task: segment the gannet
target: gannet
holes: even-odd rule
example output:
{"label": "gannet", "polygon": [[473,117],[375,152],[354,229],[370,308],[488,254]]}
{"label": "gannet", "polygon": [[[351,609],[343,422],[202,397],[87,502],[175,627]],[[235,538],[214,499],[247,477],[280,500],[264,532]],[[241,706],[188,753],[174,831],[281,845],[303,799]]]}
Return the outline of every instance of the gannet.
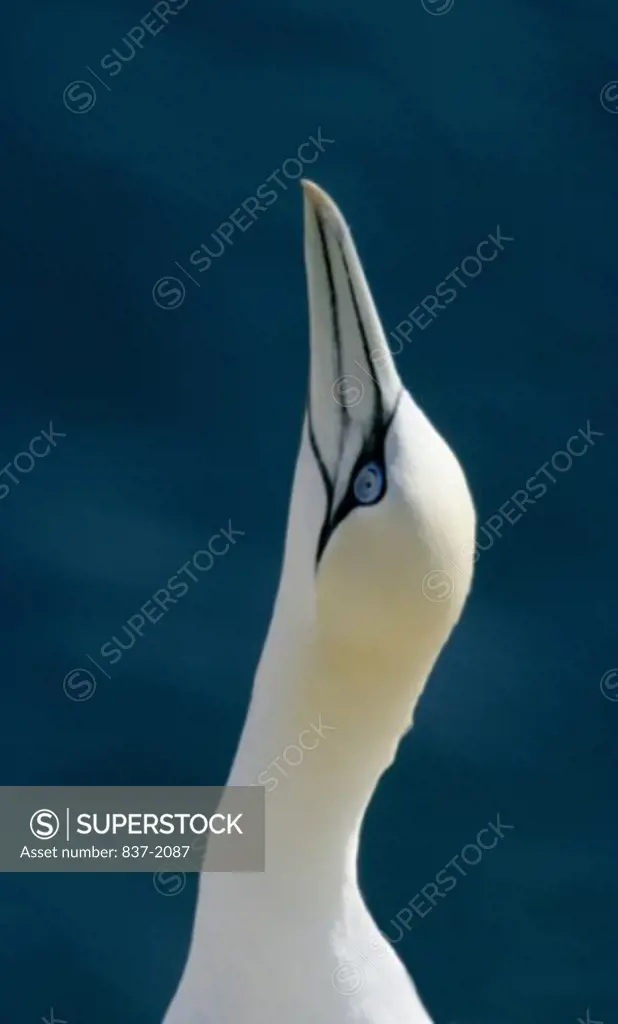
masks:
{"label": "gannet", "polygon": [[[401,960],[379,931],[364,902],[356,877],[359,836],[365,813],[380,777],[393,761],[427,679],[464,606],[472,579],[475,513],[465,476],[455,455],[405,389],[395,366],[349,229],[333,200],[316,184],[304,180],[304,233],[310,321],[310,375],[307,404],[291,497],[281,579],[229,785],[266,784],[266,871],[253,874],[202,874],[188,961],[163,1024],[425,1024],[430,1019]],[[280,773],[271,767],[291,745],[306,752]]]}

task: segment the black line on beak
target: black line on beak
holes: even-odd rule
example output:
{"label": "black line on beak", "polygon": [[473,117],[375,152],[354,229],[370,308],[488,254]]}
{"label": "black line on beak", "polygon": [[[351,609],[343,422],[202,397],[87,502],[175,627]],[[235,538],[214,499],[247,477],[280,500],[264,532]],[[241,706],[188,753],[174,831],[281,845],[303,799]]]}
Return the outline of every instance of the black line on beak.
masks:
{"label": "black line on beak", "polygon": [[327,522],[330,518],[334,494],[334,486],[329,476],[317,444],[313,427],[310,403],[309,401],[307,414],[308,420],[308,433],[311,448],[319,468],[325,489],[327,501],[327,513],[326,520]]}
{"label": "black line on beak", "polygon": [[[340,379],[343,373],[343,363],[338,303],[331,260],[323,223],[319,214],[316,210],[314,214],[316,219],[328,283],[332,328],[336,351],[337,373],[336,381]],[[341,456],[343,441],[343,426],[349,414],[344,402],[341,406],[342,431],[340,435],[339,450]]]}
{"label": "black line on beak", "polygon": [[308,418],[309,440],[313,453],[318,465],[325,489],[327,505],[325,517],[323,522],[318,541],[316,556],[316,568],[328,541],[331,531],[331,523],[333,507],[334,493],[334,486],[328,475],[326,468],[321,456],[314,433],[312,423],[310,410],[309,409]]}
{"label": "black line on beak", "polygon": [[349,268],[343,247],[339,242],[340,252],[345,271],[358,329],[361,336],[364,354],[371,371],[371,375],[377,385],[372,389],[375,395],[376,408],[373,419],[372,430],[376,430],[376,425],[384,423],[384,403],[374,364],[372,359],[366,332],[362,319]]}

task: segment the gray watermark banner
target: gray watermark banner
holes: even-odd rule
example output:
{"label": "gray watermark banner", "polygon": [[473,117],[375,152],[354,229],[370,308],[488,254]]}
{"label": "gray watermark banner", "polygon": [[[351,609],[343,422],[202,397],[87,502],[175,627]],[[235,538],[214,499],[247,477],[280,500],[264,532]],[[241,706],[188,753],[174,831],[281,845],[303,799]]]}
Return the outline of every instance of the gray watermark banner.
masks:
{"label": "gray watermark banner", "polygon": [[181,870],[185,872],[264,872],[265,848],[265,792],[263,787],[164,787],[100,786],[88,787],[0,786],[0,872],[169,872]]}

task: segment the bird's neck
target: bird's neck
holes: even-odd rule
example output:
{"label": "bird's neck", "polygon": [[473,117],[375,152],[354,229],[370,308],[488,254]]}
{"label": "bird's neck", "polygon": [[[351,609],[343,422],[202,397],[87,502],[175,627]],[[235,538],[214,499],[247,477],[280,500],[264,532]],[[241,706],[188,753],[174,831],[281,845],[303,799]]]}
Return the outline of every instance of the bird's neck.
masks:
{"label": "bird's neck", "polygon": [[267,839],[267,865],[271,868],[298,870],[300,856],[305,864],[338,866],[347,877],[355,867],[358,836],[365,812],[380,777],[394,759],[399,741],[410,725],[412,712],[428,672],[425,667],[390,665],[385,657],[360,655],[318,636],[314,627],[280,608],[274,617],[256,677],[251,703],[229,783],[235,785],[263,785],[266,789]]}
{"label": "bird's neck", "polygon": [[[228,784],[261,785],[266,789],[266,820],[265,871],[261,873],[202,873],[189,961],[178,997],[180,1010],[207,999],[223,1024],[296,1018],[279,1012],[281,1005],[306,1005],[306,1020],[340,1020],[340,996],[329,981],[341,961],[352,961],[355,949],[371,946],[380,936],[363,902],[357,880],[357,852],[363,817],[381,775],[393,761],[400,738],[410,725],[412,711],[429,670],[418,665],[397,666],[387,658],[363,657],[319,637],[309,613],[281,592],[255,679],[251,703]],[[287,996],[275,982],[272,997],[264,991],[285,963]],[[406,1007],[416,999],[406,981],[400,1000]],[[243,963],[243,988],[238,988],[238,964]],[[402,985],[401,975],[395,970],[395,982]],[[406,1021],[414,1018],[405,1010]]]}

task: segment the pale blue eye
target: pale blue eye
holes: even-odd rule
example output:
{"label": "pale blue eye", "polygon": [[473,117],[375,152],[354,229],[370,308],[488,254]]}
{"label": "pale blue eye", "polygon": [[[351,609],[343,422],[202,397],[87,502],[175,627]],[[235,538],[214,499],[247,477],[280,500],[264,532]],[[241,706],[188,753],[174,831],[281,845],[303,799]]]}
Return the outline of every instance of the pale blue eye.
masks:
{"label": "pale blue eye", "polygon": [[356,500],[362,504],[370,504],[374,502],[381,496],[383,485],[383,474],[381,468],[374,462],[366,465],[360,470],[355,479],[353,489]]}

